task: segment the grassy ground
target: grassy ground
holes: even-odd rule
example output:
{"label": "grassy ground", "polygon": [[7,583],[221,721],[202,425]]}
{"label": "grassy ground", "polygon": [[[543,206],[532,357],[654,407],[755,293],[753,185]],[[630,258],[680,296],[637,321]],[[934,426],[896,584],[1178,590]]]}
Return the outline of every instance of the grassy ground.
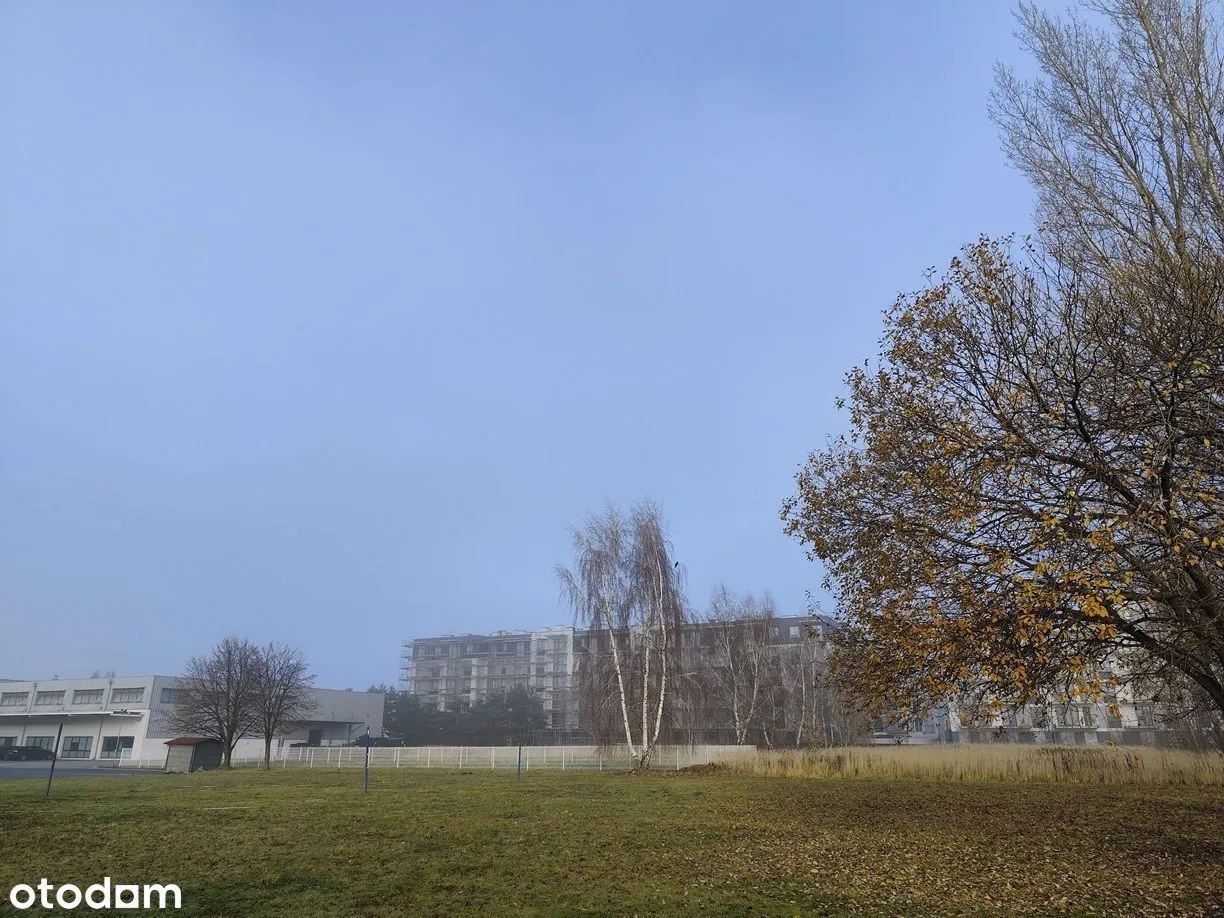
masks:
{"label": "grassy ground", "polygon": [[291,770],[64,780],[44,803],[40,781],[0,783],[0,908],[19,915],[3,900],[12,884],[48,880],[85,886],[105,876],[124,883],[174,882],[183,887],[183,915],[236,916],[599,915],[1022,914],[1208,914],[1224,905],[1224,797],[1218,788],[1044,783],[740,777],[717,768],[644,777],[607,773],[533,772],[516,785],[513,773],[377,770],[368,797],[360,793],[360,771]]}

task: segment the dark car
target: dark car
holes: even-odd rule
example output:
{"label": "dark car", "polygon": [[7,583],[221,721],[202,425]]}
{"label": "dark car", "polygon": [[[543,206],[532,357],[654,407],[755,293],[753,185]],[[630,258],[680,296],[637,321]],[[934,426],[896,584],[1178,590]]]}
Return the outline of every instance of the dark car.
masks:
{"label": "dark car", "polygon": [[39,746],[11,746],[0,749],[0,760],[9,761],[48,760],[54,759],[54,752],[50,749]]}

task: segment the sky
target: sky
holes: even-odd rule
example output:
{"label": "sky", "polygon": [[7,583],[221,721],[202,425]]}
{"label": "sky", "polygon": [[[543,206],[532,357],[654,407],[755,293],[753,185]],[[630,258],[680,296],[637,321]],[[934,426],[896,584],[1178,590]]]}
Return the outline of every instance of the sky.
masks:
{"label": "sky", "polygon": [[697,612],[720,582],[738,592],[773,592],[780,613],[802,614],[810,597],[832,612],[821,569],[783,529],[778,513],[806,456],[848,426],[834,405],[845,371],[876,352],[883,308],[979,235],[1029,231],[1034,196],[1005,160],[986,110],[995,62],[1026,68],[1008,2],[873,3],[593,2],[261,2],[57,4],[3,0],[0,20],[0,678],[172,673],[227,634],[301,647],[321,686],[356,689],[397,679],[401,643],[414,637],[570,624],[555,569],[572,561],[571,530],[609,500],[624,506],[647,495],[660,505]]}

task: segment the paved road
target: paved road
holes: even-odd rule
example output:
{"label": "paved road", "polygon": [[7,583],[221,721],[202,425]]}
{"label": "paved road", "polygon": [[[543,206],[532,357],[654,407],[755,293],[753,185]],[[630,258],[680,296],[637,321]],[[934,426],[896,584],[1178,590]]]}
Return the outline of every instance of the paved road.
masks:
{"label": "paved road", "polygon": [[[57,779],[61,777],[129,777],[142,774],[146,775],[159,773],[147,770],[119,769],[113,767],[70,763],[61,760],[56,764],[55,775]],[[45,781],[48,776],[50,761],[32,761],[30,762],[0,762],[0,780],[24,778],[40,778]]]}

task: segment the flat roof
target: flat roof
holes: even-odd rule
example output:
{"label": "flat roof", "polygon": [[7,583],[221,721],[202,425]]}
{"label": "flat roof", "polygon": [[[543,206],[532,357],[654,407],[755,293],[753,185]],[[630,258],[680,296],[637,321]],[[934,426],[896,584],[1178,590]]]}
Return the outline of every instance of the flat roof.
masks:
{"label": "flat roof", "polygon": [[140,709],[142,710],[123,712],[108,710],[80,711],[30,711],[0,712],[0,717],[76,717],[93,716],[142,717],[149,709]]}

